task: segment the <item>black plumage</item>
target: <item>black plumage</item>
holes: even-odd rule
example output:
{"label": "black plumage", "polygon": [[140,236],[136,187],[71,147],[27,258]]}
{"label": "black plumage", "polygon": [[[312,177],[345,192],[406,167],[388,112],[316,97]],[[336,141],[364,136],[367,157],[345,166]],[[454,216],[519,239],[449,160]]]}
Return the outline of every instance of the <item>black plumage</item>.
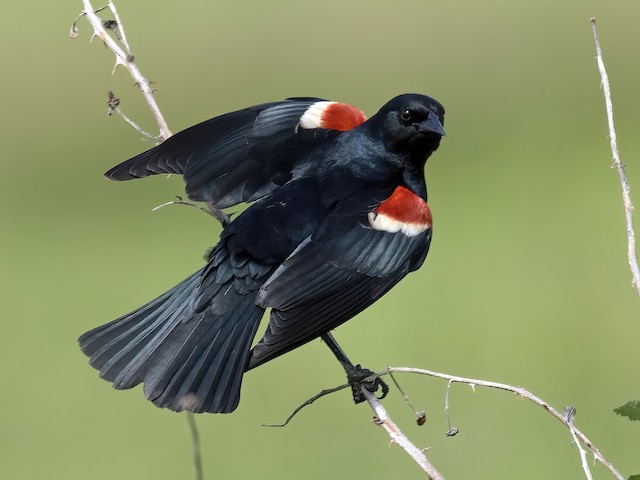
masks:
{"label": "black plumage", "polygon": [[[80,336],[79,344],[101,376],[120,390],[144,383],[144,395],[160,407],[198,412],[231,412],[238,406],[242,373],[326,333],[368,307],[425,260],[431,238],[431,218],[428,210],[423,168],[427,157],[439,146],[444,118],[443,106],[429,97],[413,94],[396,97],[370,119],[347,131],[332,130],[330,121],[321,128],[301,128],[301,117],[314,107],[324,116],[332,105],[312,97],[265,104],[217,117],[180,132],[160,145],[109,170],[105,176],[115,180],[129,180],[159,173],[183,174],[189,198],[220,208],[251,200],[255,202],[224,229],[205,266],[172,289],[137,310]],[[270,309],[270,322],[261,340],[251,350],[251,344],[265,309]]]}

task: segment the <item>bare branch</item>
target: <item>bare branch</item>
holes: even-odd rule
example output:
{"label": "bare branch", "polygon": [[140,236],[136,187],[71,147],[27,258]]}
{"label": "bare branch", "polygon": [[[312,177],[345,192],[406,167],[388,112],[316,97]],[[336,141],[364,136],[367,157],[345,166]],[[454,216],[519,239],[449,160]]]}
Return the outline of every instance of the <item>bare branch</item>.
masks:
{"label": "bare branch", "polygon": [[472,386],[477,386],[490,388],[507,391],[514,393],[519,397],[527,399],[539,406],[565,425],[576,438],[587,448],[593,453],[595,459],[604,465],[613,475],[617,480],[624,480],[624,478],[616,468],[603,456],[595,445],[579,430],[573,426],[573,420],[570,426],[566,416],[559,412],[543,400],[527,390],[523,388],[506,384],[469,378],[422,369],[406,367],[388,367],[387,369],[377,374],[377,376],[384,375],[391,373],[410,373],[428,376],[442,379],[448,381],[449,385],[453,383],[463,383]]}
{"label": "bare branch", "polygon": [[392,373],[388,373],[394,383],[399,392],[402,396],[405,402],[416,416],[416,422],[418,426],[424,425],[426,421],[426,413],[422,410],[418,411],[415,407],[410,400],[409,396],[404,391],[397,380]]}
{"label": "bare branch", "polygon": [[126,50],[129,57],[132,56],[130,47],[127,40],[125,31],[114,3],[110,0],[108,6],[112,12],[117,26],[118,38],[123,44]]}
{"label": "bare branch", "polygon": [[[429,462],[424,453],[425,449],[420,449],[413,444],[402,432],[390,418],[388,414],[375,395],[367,390],[364,384],[361,388],[367,401],[374,412],[374,423],[384,428],[388,433],[391,439],[392,443],[397,443],[401,448],[407,452],[410,456],[427,475],[431,480],[443,480],[444,478],[433,465]],[[310,405],[321,397],[334,393],[350,386],[348,383],[332,388],[326,389],[311,397],[298,406],[287,418],[282,424],[268,424],[262,425],[268,427],[284,427],[305,407]],[[418,412],[410,405],[417,417],[417,423],[420,427],[425,421],[424,412]],[[390,374],[406,402],[410,404],[408,397],[402,390],[390,372],[386,371],[382,374]],[[375,377],[379,376],[379,374],[372,376]]]}
{"label": "bare branch", "polygon": [[119,107],[120,99],[115,96],[112,91],[108,91],[108,100],[107,104],[108,110],[108,115],[111,116],[114,112],[119,114],[125,121],[137,131],[144,136],[150,139],[157,141],[159,140],[159,138],[145,131],[126,115],[124,113]]}
{"label": "bare branch", "polygon": [[187,200],[183,200],[182,196],[176,196],[176,200],[166,202],[155,207],[150,211],[154,212],[166,206],[173,205],[185,205],[189,206],[194,207],[213,217],[220,222],[224,229],[230,222],[230,215],[212,205],[213,204],[207,204],[207,207],[203,207],[192,202]]}
{"label": "bare branch", "polygon": [[446,435],[449,437],[453,437],[459,433],[459,429],[452,426],[450,421],[449,404],[450,392],[453,381],[449,380],[446,388],[445,399],[445,414],[447,422],[447,430]]}
{"label": "bare branch", "polygon": [[625,212],[628,246],[628,260],[633,279],[632,283],[640,296],[640,269],[636,255],[635,234],[633,226],[633,205],[631,199],[630,186],[626,174],[624,165],[621,161],[617,143],[617,138],[613,116],[613,107],[609,79],[604,64],[601,47],[598,38],[596,28],[596,18],[591,18],[593,32],[596,49],[596,58],[599,71],[601,78],[601,83],[605,99],[610,142],[611,149],[614,161],[612,167],[616,167],[618,172],[622,188],[623,201]]}
{"label": "bare branch", "polygon": [[287,417],[283,423],[279,424],[263,424],[263,426],[268,427],[284,427],[305,407],[311,404],[317,400],[322,397],[336,392],[349,387],[351,385],[347,383],[339,386],[327,389],[322,390],[322,391],[306,400],[301,404]]}
{"label": "bare branch", "polygon": [[[117,30],[122,41],[127,51],[125,51],[111,35],[107,32],[103,21],[96,15],[96,12],[104,9],[95,10],[89,0],[83,0],[84,10],[78,18],[84,14],[94,29],[93,36],[98,36],[114,54],[116,58],[114,69],[119,65],[123,65],[127,69],[137,85],[140,89],[158,125],[160,132],[159,137],[164,140],[172,135],[156,101],[149,81],[140,72],[131,53],[116,9],[111,0],[108,6],[114,14],[116,18]],[[75,38],[77,34],[77,21],[72,25],[70,35]]]}
{"label": "bare branch", "polygon": [[195,476],[196,480],[203,480],[204,476],[203,475],[202,459],[201,454],[200,439],[199,434],[193,413],[189,411],[186,411],[187,418],[191,435],[193,456],[193,463],[195,472]]}
{"label": "bare branch", "polygon": [[573,424],[573,419],[576,413],[575,407],[571,406],[566,406],[564,412],[565,422],[569,429],[575,444],[579,452],[581,460],[582,467],[585,474],[588,480],[593,480],[593,479],[587,460],[586,453],[579,440],[576,433],[576,430]]}
{"label": "bare branch", "polygon": [[390,418],[386,410],[379,401],[379,399],[362,385],[361,390],[367,401],[375,413],[374,419],[374,423],[384,429],[388,434],[392,443],[396,443],[399,446],[415,461],[431,480],[444,480],[445,477],[432,465],[426,457],[423,450],[416,447],[402,432]]}

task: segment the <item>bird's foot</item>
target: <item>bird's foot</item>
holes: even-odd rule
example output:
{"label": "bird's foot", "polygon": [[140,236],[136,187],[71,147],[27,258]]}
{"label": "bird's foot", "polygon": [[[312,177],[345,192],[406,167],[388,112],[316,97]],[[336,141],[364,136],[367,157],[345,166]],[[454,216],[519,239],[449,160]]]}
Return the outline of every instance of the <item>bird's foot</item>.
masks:
{"label": "bird's foot", "polygon": [[388,393],[389,389],[388,385],[378,377],[372,380],[366,380],[376,374],[368,369],[362,368],[360,364],[356,365],[346,365],[345,370],[347,374],[347,378],[352,390],[353,399],[356,404],[366,401],[366,398],[361,390],[362,385],[368,391],[375,394],[380,389],[382,394],[376,398],[381,399],[385,398]]}

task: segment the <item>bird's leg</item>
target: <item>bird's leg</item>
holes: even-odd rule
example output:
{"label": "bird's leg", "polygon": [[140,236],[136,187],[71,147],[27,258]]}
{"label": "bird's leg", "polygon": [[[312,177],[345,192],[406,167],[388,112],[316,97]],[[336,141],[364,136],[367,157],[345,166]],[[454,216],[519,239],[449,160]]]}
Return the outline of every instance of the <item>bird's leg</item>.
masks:
{"label": "bird's leg", "polygon": [[354,365],[350,360],[334,338],[328,331],[320,336],[334,354],[343,367],[347,376],[347,379],[352,389],[353,400],[357,404],[366,400],[361,390],[361,385],[374,394],[380,387],[381,393],[380,399],[384,398],[387,394],[389,389],[387,384],[379,378],[372,381],[363,381],[375,373],[370,370],[362,368],[360,364]]}

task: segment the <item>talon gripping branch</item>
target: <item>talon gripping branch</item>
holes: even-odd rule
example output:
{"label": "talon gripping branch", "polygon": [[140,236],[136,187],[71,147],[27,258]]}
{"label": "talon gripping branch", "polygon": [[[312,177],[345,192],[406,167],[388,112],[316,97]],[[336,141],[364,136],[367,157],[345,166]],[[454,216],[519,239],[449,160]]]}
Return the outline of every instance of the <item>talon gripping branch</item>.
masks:
{"label": "talon gripping branch", "polygon": [[[213,118],[180,132],[159,145],[109,170],[105,175],[112,180],[128,180],[164,173],[182,174],[189,198],[219,209],[245,202],[255,202],[225,228],[206,265],[169,291],[127,315],[83,334],[78,343],[94,368],[117,389],[127,389],[143,382],[145,397],[159,407],[197,412],[232,412],[238,405],[243,373],[331,331],[373,303],[409,273],[421,266],[428,252],[432,230],[424,172],[425,161],[438,147],[443,134],[444,108],[431,97],[407,93],[391,100],[369,119],[354,106],[315,98],[297,98],[255,106]],[[265,310],[270,309],[269,327],[252,350],[251,345]]]}

